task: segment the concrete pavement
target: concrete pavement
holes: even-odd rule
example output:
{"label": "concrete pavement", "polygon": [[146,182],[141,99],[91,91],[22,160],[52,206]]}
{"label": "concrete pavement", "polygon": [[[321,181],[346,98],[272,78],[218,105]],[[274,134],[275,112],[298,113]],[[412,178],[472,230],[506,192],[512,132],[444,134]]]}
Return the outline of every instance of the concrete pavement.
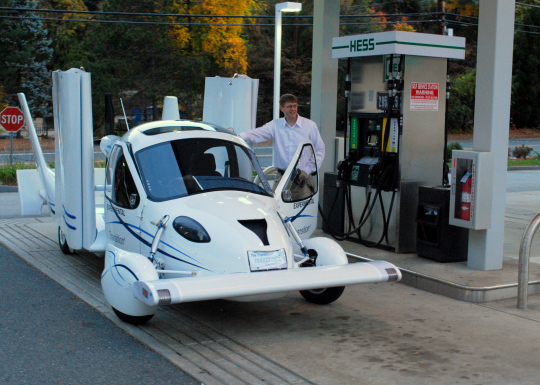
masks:
{"label": "concrete pavement", "polygon": [[[184,304],[161,309],[148,325],[135,327],[120,322],[103,301],[99,280],[101,260],[86,252],[68,258],[59,252],[55,237],[56,227],[49,217],[33,219],[13,219],[0,221],[0,240],[23,258],[64,286],[72,293],[102,314],[95,328],[109,336],[107,326],[114,324],[201,382],[249,384],[253,383],[384,384],[538,384],[540,358],[534,352],[540,341],[540,295],[529,296],[529,310],[517,310],[515,299],[476,304],[459,301],[396,283],[348,287],[340,300],[328,306],[318,306],[305,302],[298,293],[291,293],[282,300],[253,303],[240,303],[217,301]],[[514,258],[515,241],[530,217],[540,209],[540,192],[507,194],[507,258]],[[48,293],[47,288],[37,288],[42,306],[48,306],[55,315],[49,318],[51,324],[64,317],[72,319],[64,307],[71,301],[49,299],[40,293]],[[7,259],[8,267],[0,266],[4,275],[13,266],[24,273],[10,287],[9,296],[16,299],[25,298],[28,292],[25,285],[15,284],[29,280],[25,271]],[[45,341],[38,345],[54,351],[54,340],[40,335],[49,333],[40,327],[31,327],[28,335],[34,335],[29,341]],[[65,360],[66,371],[72,365],[74,374],[85,359],[85,352],[80,350],[77,362]],[[10,340],[16,355],[24,355],[24,340]],[[15,321],[0,328],[0,334],[10,339]],[[540,263],[540,247],[533,248],[532,269]],[[26,378],[36,377],[40,367],[29,365]],[[0,367],[1,374],[8,368],[22,368],[9,362]],[[118,372],[117,377],[127,383],[134,378]],[[122,357],[132,351],[130,347],[116,352]],[[26,321],[26,314],[21,311],[14,318]],[[468,269],[452,263],[463,273]],[[517,270],[509,271],[508,276],[517,276]],[[76,337],[66,333],[66,342]],[[497,282],[499,272],[489,278]],[[143,356],[134,355],[135,359],[146,360]],[[136,361],[130,368],[139,368]],[[14,299],[9,306],[18,304]]]}

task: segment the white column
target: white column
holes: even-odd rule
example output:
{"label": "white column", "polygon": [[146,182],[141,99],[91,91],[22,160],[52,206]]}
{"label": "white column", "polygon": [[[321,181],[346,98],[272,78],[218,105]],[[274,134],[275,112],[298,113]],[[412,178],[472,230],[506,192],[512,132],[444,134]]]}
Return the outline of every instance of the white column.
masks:
{"label": "white column", "polygon": [[475,106],[473,151],[494,152],[494,184],[492,194],[492,211],[491,228],[487,230],[470,230],[469,237],[468,267],[483,270],[502,269],[506,194],[507,154],[510,110],[515,6],[514,0],[490,0],[480,2],[478,36],[476,92]]}
{"label": "white column", "polygon": [[[315,0],[314,5],[312,72],[311,107],[311,119],[317,124],[326,148],[325,158],[319,176],[320,202],[322,206],[324,179],[324,173],[335,171],[335,149],[338,70],[338,59],[332,59],[332,39],[339,36],[339,25],[340,1],[332,0]],[[321,218],[319,218],[319,227],[321,224]]]}
{"label": "white column", "polygon": [[276,8],[275,13],[275,48],[274,71],[274,89],[273,112],[273,119],[278,119],[280,110],[279,109],[280,87],[281,65],[281,46],[282,24],[282,12]]}

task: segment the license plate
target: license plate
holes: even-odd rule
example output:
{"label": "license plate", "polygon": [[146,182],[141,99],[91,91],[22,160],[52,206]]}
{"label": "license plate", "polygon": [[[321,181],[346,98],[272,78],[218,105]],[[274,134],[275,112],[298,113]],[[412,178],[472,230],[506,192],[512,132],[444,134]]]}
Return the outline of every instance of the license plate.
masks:
{"label": "license plate", "polygon": [[282,250],[267,252],[259,252],[249,251],[248,254],[250,266],[252,272],[257,271],[277,270],[282,269],[287,269],[287,262],[286,255],[284,249],[280,249]]}

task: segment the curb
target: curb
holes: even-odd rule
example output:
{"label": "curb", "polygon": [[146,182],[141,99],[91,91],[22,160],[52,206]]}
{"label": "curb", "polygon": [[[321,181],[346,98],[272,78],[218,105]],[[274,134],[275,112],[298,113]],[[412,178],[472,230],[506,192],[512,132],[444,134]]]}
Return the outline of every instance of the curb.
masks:
{"label": "curb", "polygon": [[0,185],[0,193],[11,192],[18,192],[18,186],[10,186]]}
{"label": "curb", "polygon": [[508,167],[507,171],[514,171],[531,170],[540,170],[540,166],[514,166],[512,167]]}

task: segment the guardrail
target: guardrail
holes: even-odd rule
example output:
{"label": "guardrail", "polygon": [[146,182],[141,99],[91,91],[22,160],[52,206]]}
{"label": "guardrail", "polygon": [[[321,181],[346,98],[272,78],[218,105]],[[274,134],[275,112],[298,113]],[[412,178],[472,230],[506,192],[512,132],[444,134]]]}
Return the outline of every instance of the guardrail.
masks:
{"label": "guardrail", "polygon": [[527,307],[529,279],[529,266],[530,252],[533,238],[540,224],[540,211],[528,225],[522,237],[520,246],[519,259],[518,284],[518,300],[517,309],[526,309]]}

